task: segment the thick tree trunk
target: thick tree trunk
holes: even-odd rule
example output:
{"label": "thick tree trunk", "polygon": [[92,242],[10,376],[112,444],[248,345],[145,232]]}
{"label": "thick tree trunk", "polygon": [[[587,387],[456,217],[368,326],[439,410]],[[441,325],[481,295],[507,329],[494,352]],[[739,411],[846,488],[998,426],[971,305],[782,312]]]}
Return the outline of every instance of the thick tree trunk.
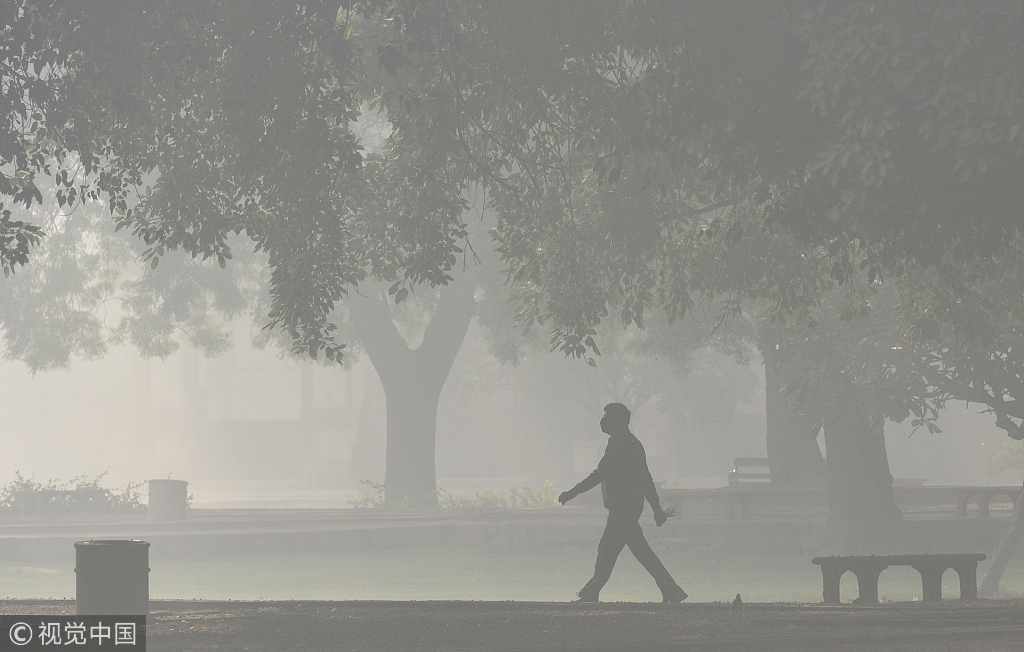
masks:
{"label": "thick tree trunk", "polygon": [[411,350],[391,319],[386,296],[379,291],[365,297],[353,296],[348,302],[350,316],[358,337],[378,373],[384,389],[387,415],[386,436],[385,500],[387,507],[436,507],[435,447],[437,408],[441,392],[456,355],[461,347],[473,315],[475,284],[467,280],[442,288],[436,312],[426,329],[421,345]]}
{"label": "thick tree trunk", "polygon": [[1014,520],[1009,530],[1003,538],[993,554],[991,563],[979,587],[978,593],[979,597],[988,598],[996,598],[999,594],[999,583],[1004,572],[1009,563],[1024,544],[1024,497],[1016,503]]}
{"label": "thick tree trunk", "polygon": [[443,383],[415,364],[410,364],[408,373],[384,385],[387,398],[387,434],[385,484],[386,505],[396,507],[436,507],[436,430],[437,408]]}
{"label": "thick tree trunk", "polygon": [[352,447],[352,471],[358,471],[361,475],[355,479],[362,481],[382,482],[384,473],[386,451],[383,441],[383,426],[375,416],[377,405],[372,390],[364,394],[360,408],[358,425]]}
{"label": "thick tree trunk", "polygon": [[840,554],[885,554],[897,551],[900,543],[900,527],[902,515],[895,502],[892,487],[893,480],[888,463],[883,430],[884,419],[874,416],[862,406],[853,405],[839,406],[830,422],[825,425],[825,435],[828,475],[829,517],[829,546],[837,548]]}
{"label": "thick tree trunk", "polygon": [[784,486],[800,485],[809,486],[824,486],[826,479],[826,464],[816,440],[822,426],[800,427],[792,416],[792,407],[783,390],[783,376],[777,364],[765,363],[766,391],[766,417],[767,451],[772,484]]}

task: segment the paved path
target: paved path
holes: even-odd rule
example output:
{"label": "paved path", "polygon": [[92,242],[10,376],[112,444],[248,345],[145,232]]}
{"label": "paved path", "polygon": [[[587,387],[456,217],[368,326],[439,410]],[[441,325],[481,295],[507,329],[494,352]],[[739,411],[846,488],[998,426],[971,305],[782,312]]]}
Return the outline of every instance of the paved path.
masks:
{"label": "paved path", "polygon": [[[725,604],[681,604],[604,603],[598,604],[506,602],[234,602],[152,601],[147,649],[152,652],[202,650],[234,651],[331,650],[374,652],[448,651],[513,652],[564,650],[579,652],[652,652],[714,650],[830,650],[888,652],[1017,652],[1024,637],[1024,602],[990,602],[928,606],[912,603],[862,607],[791,604],[753,604],[736,614]],[[73,601],[2,601],[0,613],[74,613]]]}

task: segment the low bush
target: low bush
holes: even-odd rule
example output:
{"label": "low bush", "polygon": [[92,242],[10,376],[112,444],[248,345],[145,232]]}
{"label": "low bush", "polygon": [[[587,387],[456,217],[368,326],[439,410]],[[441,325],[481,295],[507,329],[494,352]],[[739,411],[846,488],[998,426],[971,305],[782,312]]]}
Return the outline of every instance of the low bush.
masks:
{"label": "low bush", "polygon": [[[129,482],[122,490],[110,490],[99,485],[106,472],[90,479],[86,476],[78,476],[68,481],[48,480],[45,485],[31,478],[25,478],[16,470],[15,479],[0,489],[0,509],[8,511],[58,513],[130,513],[144,510],[146,506],[142,499],[142,483]],[[81,490],[81,494],[57,495],[47,495],[48,492],[64,492]]]}

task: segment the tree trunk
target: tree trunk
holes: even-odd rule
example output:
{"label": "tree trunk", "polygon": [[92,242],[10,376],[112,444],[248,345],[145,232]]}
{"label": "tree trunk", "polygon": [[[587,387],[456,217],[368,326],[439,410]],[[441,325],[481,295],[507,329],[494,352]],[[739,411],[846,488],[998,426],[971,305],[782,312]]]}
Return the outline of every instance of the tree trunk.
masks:
{"label": "tree trunk", "polygon": [[817,442],[817,437],[821,428],[820,424],[812,427],[800,427],[792,416],[792,407],[783,390],[783,375],[778,365],[765,362],[766,392],[766,415],[767,451],[772,484],[784,486],[801,485],[812,485],[823,486],[826,481],[826,463]]}
{"label": "tree trunk", "polygon": [[352,446],[352,469],[362,474],[357,480],[377,483],[382,482],[384,474],[386,451],[383,441],[382,425],[375,415],[377,405],[373,395],[375,389],[368,389],[363,397],[359,413],[359,419],[355,437]]}
{"label": "tree trunk", "polygon": [[1009,563],[1020,549],[1024,540],[1024,497],[1017,501],[1013,523],[993,554],[991,563],[979,587],[978,596],[985,598],[996,598],[999,594],[999,583],[1004,572]]}
{"label": "tree trunk", "polygon": [[895,502],[892,487],[893,480],[888,463],[883,430],[884,420],[854,403],[836,408],[830,422],[825,425],[825,438],[827,458],[829,511],[829,547],[838,548],[840,554],[887,554],[897,551],[900,543],[900,526],[902,515]]}
{"label": "tree trunk", "polygon": [[442,288],[436,312],[425,330],[422,342],[415,350],[410,348],[391,319],[387,297],[383,292],[373,292],[364,297],[353,295],[347,302],[351,319],[357,334],[381,380],[385,395],[387,420],[386,435],[385,504],[394,507],[437,507],[435,459],[436,424],[438,401],[450,369],[466,335],[473,314],[475,283],[465,280]]}

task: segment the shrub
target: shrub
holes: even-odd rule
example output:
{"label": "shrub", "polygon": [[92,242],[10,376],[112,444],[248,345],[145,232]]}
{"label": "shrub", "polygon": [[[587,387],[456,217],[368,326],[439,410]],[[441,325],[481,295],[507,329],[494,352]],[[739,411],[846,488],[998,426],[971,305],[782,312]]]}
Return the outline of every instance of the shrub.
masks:
{"label": "shrub", "polygon": [[[146,505],[142,502],[142,483],[129,482],[122,490],[116,491],[101,487],[99,483],[106,473],[101,474],[91,479],[86,476],[78,476],[66,482],[50,479],[45,485],[31,478],[25,478],[16,470],[14,479],[0,490],[0,509],[16,511],[30,511],[66,513],[129,513],[144,510]],[[41,492],[79,490],[96,492],[89,495],[62,495],[41,497]]]}
{"label": "shrub", "polygon": [[484,509],[507,508],[532,508],[552,506],[557,505],[557,492],[552,481],[546,481],[539,492],[526,487],[521,489],[515,487],[511,488],[508,494],[496,492],[491,489],[476,492],[474,497],[455,496],[449,491],[442,488],[438,489],[438,503],[443,508],[477,508]]}

